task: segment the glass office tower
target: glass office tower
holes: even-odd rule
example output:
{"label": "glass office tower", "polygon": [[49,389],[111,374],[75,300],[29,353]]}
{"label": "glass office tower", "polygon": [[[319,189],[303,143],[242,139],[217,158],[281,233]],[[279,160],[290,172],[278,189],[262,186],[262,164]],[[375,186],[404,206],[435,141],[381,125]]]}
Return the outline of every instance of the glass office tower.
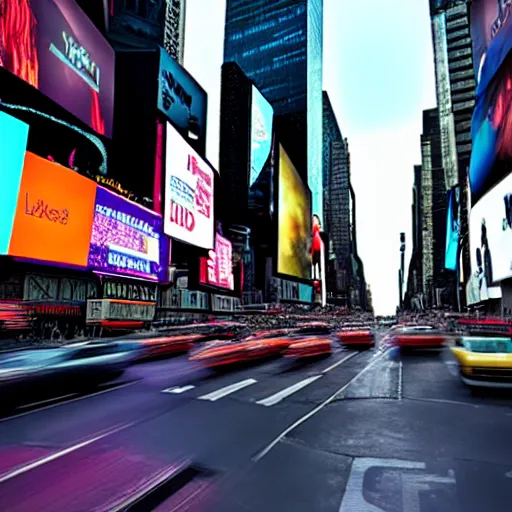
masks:
{"label": "glass office tower", "polygon": [[312,192],[313,212],[323,218],[322,147],[322,46],[323,0],[227,0],[224,54],[224,62],[234,61],[240,66],[274,107],[278,135],[299,173],[305,177]]}

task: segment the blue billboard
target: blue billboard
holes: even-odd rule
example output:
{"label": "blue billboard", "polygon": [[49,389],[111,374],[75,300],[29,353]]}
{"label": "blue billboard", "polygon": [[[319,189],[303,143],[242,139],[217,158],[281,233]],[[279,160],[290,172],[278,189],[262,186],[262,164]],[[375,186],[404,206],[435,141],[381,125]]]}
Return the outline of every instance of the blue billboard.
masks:
{"label": "blue billboard", "polygon": [[167,116],[171,122],[185,139],[202,157],[205,153],[207,106],[207,94],[195,80],[177,61],[167,54],[165,50],[160,47],[160,62],[158,92],[158,109]]}
{"label": "blue billboard", "polygon": [[445,265],[446,269],[454,271],[457,269],[458,250],[460,233],[460,221],[459,217],[460,195],[460,188],[457,186],[451,188],[448,192],[447,224],[446,231]]}
{"label": "blue billboard", "polygon": [[251,124],[251,136],[250,141],[251,145],[250,158],[250,165],[249,188],[254,184],[260,175],[269,157],[272,145],[272,134],[273,118],[274,112],[272,106],[254,85],[252,91]]}
{"label": "blue billboard", "polygon": [[28,138],[29,126],[23,122],[5,113],[0,111],[0,162],[2,163],[0,173],[2,184],[0,188],[0,203],[2,206],[0,212],[0,254],[4,255],[8,252],[18,200]]}

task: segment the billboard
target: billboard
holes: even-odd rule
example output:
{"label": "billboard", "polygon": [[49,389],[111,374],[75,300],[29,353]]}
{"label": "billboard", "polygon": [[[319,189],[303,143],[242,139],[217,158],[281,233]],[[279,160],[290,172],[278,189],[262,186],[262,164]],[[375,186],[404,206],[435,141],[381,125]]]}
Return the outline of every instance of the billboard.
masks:
{"label": "billboard", "polygon": [[96,191],[96,183],[68,169],[33,154],[26,152],[18,199],[9,248],[9,255],[28,259],[44,261],[50,263],[84,267],[87,265]]}
{"label": "billboard", "polygon": [[283,147],[279,145],[278,208],[278,244],[277,273],[292,276],[302,279],[311,279],[311,253],[310,249],[311,229],[311,209],[309,192]]}
{"label": "billboard", "polygon": [[20,2],[19,0],[3,0],[0,15],[1,34],[0,43],[0,65],[34,87],[102,135],[112,137],[114,85],[114,51],[103,36],[76,3],[72,0],[34,0]]}
{"label": "billboard", "polygon": [[95,208],[88,262],[89,268],[96,271],[124,275],[146,279],[158,280],[160,273],[160,257],[161,217],[152,212],[99,186],[97,186]]}
{"label": "billboard", "polygon": [[28,137],[29,126],[21,121],[5,113],[0,111],[0,176],[2,184],[0,188],[0,254],[4,255],[8,253],[11,236],[17,205]]}
{"label": "billboard", "polygon": [[188,72],[162,48],[160,48],[160,62],[158,96],[158,109],[166,115],[180,133],[194,149],[204,155],[205,151],[206,137],[207,94]]}
{"label": "billboard", "polygon": [[200,269],[200,283],[204,285],[209,285],[230,290],[234,290],[234,281],[232,259],[232,244],[229,240],[216,233],[215,242],[215,249],[209,252],[209,258],[201,258]]}
{"label": "billboard", "polygon": [[478,85],[483,84],[484,88],[497,70],[512,47],[512,22],[509,15],[511,6],[509,0],[473,0],[471,6],[471,35],[473,51],[474,70]]}
{"label": "billboard", "polygon": [[253,185],[259,176],[270,154],[272,143],[272,131],[274,111],[270,103],[264,97],[258,89],[253,85],[252,90],[251,125],[251,137],[250,142],[251,146],[250,155],[250,165],[249,188]]}
{"label": "billboard", "polygon": [[214,228],[213,206],[214,196],[214,171],[168,122],[167,129],[165,176],[164,233],[173,238],[202,248],[209,249],[213,248]]}
{"label": "billboard", "polygon": [[447,222],[446,233],[445,260],[445,268],[449,270],[456,271],[457,269],[458,253],[460,230],[460,220],[459,216],[460,198],[460,188],[456,186],[451,188],[448,192]]}
{"label": "billboard", "polygon": [[487,284],[500,281],[512,277],[512,174],[510,174],[483,197],[471,211],[470,221],[471,265],[473,274],[484,272]]}

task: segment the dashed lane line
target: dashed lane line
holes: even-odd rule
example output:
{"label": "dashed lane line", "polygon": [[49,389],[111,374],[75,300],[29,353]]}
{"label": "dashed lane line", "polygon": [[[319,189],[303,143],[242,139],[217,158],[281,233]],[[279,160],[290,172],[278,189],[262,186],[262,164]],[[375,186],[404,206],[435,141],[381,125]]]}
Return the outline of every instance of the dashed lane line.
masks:
{"label": "dashed lane line", "polygon": [[282,400],[295,393],[322,377],[322,375],[316,375],[303,380],[268,397],[257,402],[255,402],[259,405],[268,406],[266,407],[272,406],[282,401]]}
{"label": "dashed lane line", "polygon": [[222,398],[238,391],[256,383],[257,380],[250,378],[227,386],[207,394],[199,397],[200,400],[216,401]]}

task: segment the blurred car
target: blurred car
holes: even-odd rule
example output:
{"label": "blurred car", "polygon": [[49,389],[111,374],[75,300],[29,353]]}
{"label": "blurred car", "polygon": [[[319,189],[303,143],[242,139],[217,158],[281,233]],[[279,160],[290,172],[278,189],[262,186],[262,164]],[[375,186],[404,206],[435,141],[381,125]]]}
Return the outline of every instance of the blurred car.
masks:
{"label": "blurred car", "polygon": [[261,331],[235,342],[224,342],[220,341],[208,342],[191,355],[189,359],[202,365],[208,367],[217,367],[246,362],[252,362],[257,360],[280,356],[289,346],[292,340],[288,330],[279,329],[275,330]]}
{"label": "blurred car", "polygon": [[344,329],[338,332],[337,335],[338,339],[343,345],[348,346],[365,348],[369,348],[374,346],[374,336],[371,330],[366,328],[360,328],[358,329]]}
{"label": "blurred car", "polygon": [[99,342],[87,342],[73,343],[57,348],[45,348],[24,350],[4,353],[0,355],[0,403],[8,402],[16,394],[29,391],[32,395],[47,387],[55,387],[60,394],[71,391],[86,389],[120,376],[143,348],[138,342]]}
{"label": "blurred car", "polygon": [[284,351],[283,355],[288,358],[296,358],[296,359],[308,357],[314,357],[330,355],[332,352],[332,342],[330,338],[325,336],[313,336],[295,340],[291,342],[288,348]]}
{"label": "blurred car", "polygon": [[332,327],[329,323],[317,321],[310,322],[304,322],[298,323],[296,328],[289,331],[296,335],[315,335],[330,334],[332,331]]}
{"label": "blurred car", "polygon": [[153,337],[135,338],[143,349],[140,353],[139,360],[143,360],[187,353],[194,347],[194,344],[204,340],[204,336],[200,334],[178,334],[171,336],[159,336]]}
{"label": "blurred car", "polygon": [[489,387],[512,388],[512,339],[504,337],[461,337],[456,342],[456,346],[450,348],[459,363],[460,375],[463,382],[470,387]]}
{"label": "blurred car", "polygon": [[383,343],[388,343],[395,346],[406,349],[419,348],[440,348],[444,346],[446,339],[446,335],[430,326],[426,325],[414,325],[410,326],[401,326],[400,328],[394,329],[383,339]]}

